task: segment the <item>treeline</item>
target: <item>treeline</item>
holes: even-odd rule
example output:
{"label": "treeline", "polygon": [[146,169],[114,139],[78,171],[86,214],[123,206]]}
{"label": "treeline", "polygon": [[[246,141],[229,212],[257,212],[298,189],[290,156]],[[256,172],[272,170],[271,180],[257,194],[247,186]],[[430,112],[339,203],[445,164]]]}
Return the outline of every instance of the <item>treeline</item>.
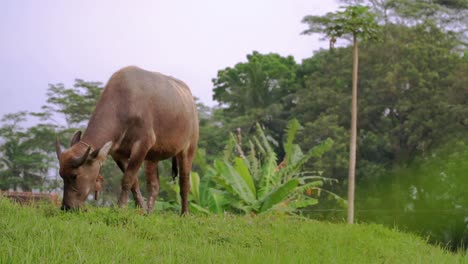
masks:
{"label": "treeline", "polygon": [[[446,1],[371,0],[367,1],[342,1],[348,4],[367,3],[379,18],[381,27],[380,40],[363,41],[360,46],[357,169],[357,221],[370,221],[398,226],[423,233],[435,241],[454,247],[468,244],[468,230],[466,223],[468,204],[466,173],[468,169],[468,54],[466,50],[468,1]],[[310,57],[299,63],[290,56],[252,52],[245,61],[219,71],[213,82],[213,99],[219,104],[212,108],[198,101],[200,120],[200,148],[195,167],[202,180],[206,173],[206,165],[224,159],[226,146],[232,145],[232,133],[238,145],[249,146],[249,141],[261,131],[265,133],[278,162],[287,160],[287,123],[296,118],[302,126],[294,142],[304,150],[309,150],[329,139],[333,140],[333,146],[319,158],[310,158],[302,170],[320,172],[321,176],[338,180],[338,184],[324,185],[326,189],[346,198],[351,96],[352,51],[350,46],[336,46],[331,39],[330,49],[317,51]],[[53,144],[56,135],[61,136],[61,142],[68,142],[75,129],[84,128],[102,88],[102,83],[77,80],[73,88],[68,88],[61,84],[50,85],[47,95],[49,99],[38,113],[22,112],[3,116],[0,132],[0,189],[49,190],[60,188],[62,183],[56,171],[57,164]],[[329,201],[329,196],[322,196],[321,203],[304,207],[301,213],[320,219],[343,219],[345,212],[335,200]],[[108,163],[104,168],[106,195],[100,203],[110,203],[118,192],[121,175],[116,167]],[[166,177],[161,177],[163,181],[161,190],[162,206],[170,207],[170,201],[176,198],[174,187]],[[36,126],[25,127],[30,117],[40,121]]]}

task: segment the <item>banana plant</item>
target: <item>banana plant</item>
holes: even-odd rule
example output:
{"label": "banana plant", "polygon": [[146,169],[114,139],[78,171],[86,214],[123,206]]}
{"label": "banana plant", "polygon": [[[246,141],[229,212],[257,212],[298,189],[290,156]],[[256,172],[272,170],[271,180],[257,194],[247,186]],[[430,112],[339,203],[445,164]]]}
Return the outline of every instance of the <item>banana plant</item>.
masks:
{"label": "banana plant", "polygon": [[197,172],[192,172],[190,176],[191,189],[189,197],[191,201],[190,203],[191,211],[195,211],[204,214],[209,214],[213,213],[218,214],[223,214],[229,201],[226,198],[224,192],[215,188],[211,187],[212,181],[210,174],[206,175],[201,179]]}
{"label": "banana plant", "polygon": [[304,154],[301,149],[294,141],[296,134],[300,128],[299,122],[295,118],[289,122],[286,132],[287,137],[284,146],[286,154],[284,159],[278,164],[276,154],[270,144],[271,139],[266,136],[262,128],[257,123],[257,134],[248,143],[249,153],[245,156],[241,145],[232,134],[225,151],[224,159],[215,161],[213,166],[209,168],[209,172],[200,180],[198,174],[192,173],[192,201],[193,207],[197,207],[198,211],[218,213],[229,210],[258,214],[270,211],[292,211],[318,203],[317,196],[310,195],[313,193],[319,195],[325,192],[334,198],[343,200],[338,196],[322,189],[323,183],[328,181],[333,182],[334,180],[323,177],[317,172],[302,172],[302,168],[307,161],[313,158],[319,158],[332,147],[333,143],[332,139],[327,139]]}
{"label": "banana plant", "polygon": [[189,195],[190,203],[190,209],[192,212],[196,212],[204,214],[221,214],[225,212],[228,202],[224,193],[224,191],[216,188],[216,183],[213,181],[214,169],[206,163],[205,151],[203,149],[199,149],[196,154],[195,161],[196,165],[203,174],[201,178],[197,172],[192,172],[190,176],[190,184],[191,186]]}

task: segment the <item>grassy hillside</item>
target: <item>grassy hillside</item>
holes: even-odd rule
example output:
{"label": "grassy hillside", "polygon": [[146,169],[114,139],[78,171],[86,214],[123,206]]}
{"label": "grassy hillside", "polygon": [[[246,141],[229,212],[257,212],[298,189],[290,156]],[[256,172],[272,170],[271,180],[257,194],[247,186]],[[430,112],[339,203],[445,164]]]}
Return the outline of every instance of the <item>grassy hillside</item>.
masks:
{"label": "grassy hillside", "polygon": [[85,213],[64,213],[55,207],[45,205],[34,207],[22,207],[0,198],[0,263],[248,263],[468,263],[468,256],[449,253],[441,249],[427,244],[418,237],[394,231],[375,225],[359,225],[331,224],[297,218],[281,216],[242,217],[236,216],[190,216],[182,218],[174,214],[154,214],[147,216],[139,214],[139,211],[104,208],[91,208]]}

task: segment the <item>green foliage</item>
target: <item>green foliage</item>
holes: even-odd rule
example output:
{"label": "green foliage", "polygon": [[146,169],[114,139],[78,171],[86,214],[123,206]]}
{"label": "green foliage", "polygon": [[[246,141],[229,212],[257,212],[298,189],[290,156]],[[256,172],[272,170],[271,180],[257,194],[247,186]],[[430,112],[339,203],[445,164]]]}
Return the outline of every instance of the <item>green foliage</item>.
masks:
{"label": "green foliage", "polygon": [[207,158],[209,162],[213,161],[217,155],[222,152],[225,145],[227,141],[225,136],[226,134],[225,130],[222,125],[224,121],[223,117],[219,115],[219,113],[216,108],[212,108],[205,105],[201,102],[195,96],[195,103],[196,101],[199,117],[199,136],[198,149],[204,149],[205,153],[205,158]]}
{"label": "green foliage", "polygon": [[[53,169],[57,167],[54,143],[56,136],[60,136],[61,142],[69,142],[71,134],[75,132],[80,124],[87,119],[93,110],[101,90],[100,83],[88,82],[77,80],[73,88],[65,88],[63,84],[50,85],[47,95],[47,105],[43,106],[42,112],[22,112],[5,115],[2,119],[3,124],[0,128],[0,136],[1,140],[0,149],[1,154],[0,169],[0,189],[9,189],[29,191],[34,190],[55,190],[58,186],[58,171],[53,178]],[[39,118],[40,122],[26,128],[21,124],[32,119],[30,118]],[[60,122],[61,116],[65,118],[66,126]]]}
{"label": "green foliage", "polygon": [[303,34],[322,33],[331,38],[339,38],[351,34],[352,36],[356,36],[364,40],[373,39],[377,38],[379,27],[376,21],[375,13],[370,12],[369,7],[358,5],[345,7],[345,10],[327,14],[323,16],[306,16],[301,22],[308,24],[309,28],[303,32]]}
{"label": "green foliage", "polygon": [[223,214],[227,205],[227,200],[225,196],[222,191],[214,188],[214,184],[212,181],[212,174],[206,174],[201,180],[197,172],[191,172],[191,186],[190,197],[191,201],[190,206],[192,212],[198,212],[204,214]]}
{"label": "green foliage", "polygon": [[468,168],[468,138],[460,140],[452,140],[422,156],[418,156],[411,164],[396,168],[381,177],[378,185],[366,184],[362,186],[362,194],[359,198],[360,208],[367,208],[359,217],[365,221],[381,223],[391,226],[397,225],[404,230],[410,230],[426,236],[434,243],[440,243],[454,250],[458,248],[466,248],[468,244],[468,230],[466,217],[468,210],[468,197],[466,193],[468,186],[467,176]]}
{"label": "green foliage", "polygon": [[[294,143],[294,139],[300,127],[298,121],[294,119],[289,122],[284,145],[286,154],[284,160],[278,165],[276,155],[269,142],[268,138],[261,127],[257,123],[257,134],[252,141],[249,141],[249,154],[245,157],[241,144],[232,136],[223,160],[216,160],[213,167],[209,169],[202,181],[205,180],[203,188],[197,173],[192,173],[192,201],[199,211],[221,213],[222,211],[239,210],[245,213],[263,213],[269,211],[282,211],[293,212],[300,208],[306,207],[318,203],[317,199],[307,194],[313,192],[317,194],[328,192],[321,189],[324,181],[330,180],[319,176],[317,172],[301,172],[304,165],[310,159],[320,159],[322,155],[332,147],[332,141],[328,139],[304,154],[298,145]],[[223,197],[222,201],[215,199],[216,194]],[[206,193],[204,201],[201,198],[201,192]],[[341,200],[338,196],[330,193],[331,197]],[[239,155],[231,155],[236,150]]]}
{"label": "green foliage", "polygon": [[61,114],[64,116],[68,126],[75,125],[80,125],[83,121],[87,121],[93,111],[100,94],[103,88],[101,82],[87,82],[76,78],[73,88],[67,88],[61,83],[54,85],[50,84],[47,93],[47,104],[42,107],[45,112],[39,114],[43,116],[43,119],[50,119],[54,117],[54,114]]}
{"label": "green foliage", "polygon": [[[361,48],[359,120],[358,155],[359,164],[357,174],[358,181],[375,181],[378,175],[396,165],[410,161],[416,154],[426,152],[447,138],[466,135],[467,105],[466,68],[468,64],[454,50],[457,44],[453,37],[444,33],[433,25],[416,26],[411,28],[391,25],[386,27],[387,41],[365,44]],[[348,48],[339,48],[332,52],[324,51],[318,52],[312,58],[304,60],[299,71],[304,86],[296,94],[298,101],[292,112],[304,126],[304,132],[299,136],[303,148],[310,148],[319,140],[329,137],[336,142],[330,152],[326,153],[320,163],[316,164],[320,170],[339,179],[344,179],[346,174],[349,119],[349,89],[351,81],[351,73],[349,67],[351,56]]]}
{"label": "green foliage", "polygon": [[237,63],[233,68],[229,67],[218,72],[218,77],[213,79],[214,89],[214,94],[213,98],[219,102],[227,105],[228,112],[233,112],[245,114],[253,108],[266,108],[272,104],[276,103],[276,100],[288,92],[292,92],[295,78],[296,64],[293,57],[282,57],[276,54],[271,54],[263,55],[254,51],[252,55],[247,55],[247,63]]}
{"label": "green foliage", "polygon": [[[318,222],[297,217],[265,216],[193,216],[181,217],[176,213],[140,215],[138,210],[118,210],[114,208],[89,208],[86,213],[65,213],[54,207],[48,206],[24,207],[12,204],[4,199],[0,199],[0,238],[0,263],[145,263],[149,262],[168,263],[308,263],[319,260],[328,263],[348,263],[352,260],[358,263],[405,263],[409,261],[419,263],[464,263],[468,261],[466,253],[451,253],[435,246],[427,245],[425,241],[417,236],[388,229],[378,225],[357,225],[351,226]],[[326,243],[316,243],[319,241],[329,241]]]}
{"label": "green foliage", "polygon": [[217,77],[212,80],[214,86],[213,91],[213,99],[218,101],[220,108],[216,110],[217,115],[221,116],[218,120],[221,125],[217,129],[223,131],[224,135],[235,130],[240,129],[246,135],[250,135],[255,129],[255,124],[260,123],[271,133],[276,137],[280,138],[290,116],[284,115],[286,109],[290,108],[292,104],[292,97],[289,96],[297,89],[296,75],[297,71],[297,64],[292,56],[284,57],[277,54],[261,54],[255,51],[251,54],[247,55],[247,62],[238,63],[233,67],[228,67],[222,70],[218,71]]}
{"label": "green foliage", "polygon": [[8,114],[3,117],[1,121],[3,124],[0,128],[0,136],[2,144],[0,146],[0,190],[10,189],[17,190],[30,191],[33,189],[45,190],[54,189],[55,185],[47,176],[52,161],[51,154],[48,150],[47,146],[52,146],[52,142],[54,130],[49,127],[41,125],[36,126],[25,129],[21,124],[26,121],[27,112],[20,112],[13,114]]}
{"label": "green foliage", "polygon": [[431,1],[423,0],[340,0],[348,5],[364,4],[370,6],[372,11],[376,14],[380,22],[386,25],[393,24],[412,26],[420,24],[426,24],[430,23],[438,25],[439,28],[448,34],[456,36],[460,44],[466,48],[468,37],[468,0],[435,0]]}

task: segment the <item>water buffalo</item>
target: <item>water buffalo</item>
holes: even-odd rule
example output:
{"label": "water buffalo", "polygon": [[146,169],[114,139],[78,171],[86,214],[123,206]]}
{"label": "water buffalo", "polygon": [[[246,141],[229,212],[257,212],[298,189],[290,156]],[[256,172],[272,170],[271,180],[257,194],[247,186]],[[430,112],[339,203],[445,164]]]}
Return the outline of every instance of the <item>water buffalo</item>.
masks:
{"label": "water buffalo", "polygon": [[98,102],[85,131],[82,136],[80,131],[76,132],[71,141],[70,148],[62,152],[58,138],[56,142],[56,151],[60,166],[60,175],[64,181],[64,191],[62,209],[75,209],[80,207],[92,191],[98,191],[102,178],[98,177],[101,165],[109,153],[124,174],[122,182],[122,189],[118,202],[120,206],[127,206],[130,189],[138,205],[145,209],[145,204],[139,188],[137,173],[144,160],[148,193],[147,206],[148,211],[152,210],[159,191],[159,178],[157,165],[160,160],[172,158],[173,174],[179,172],[180,193],[182,201],[182,215],[188,212],[188,195],[190,187],[189,175],[197,145],[199,132],[197,111],[192,94],[186,84],[179,80],[159,73],[147,71],[133,66],[122,69],[113,74],[106,86]]}

